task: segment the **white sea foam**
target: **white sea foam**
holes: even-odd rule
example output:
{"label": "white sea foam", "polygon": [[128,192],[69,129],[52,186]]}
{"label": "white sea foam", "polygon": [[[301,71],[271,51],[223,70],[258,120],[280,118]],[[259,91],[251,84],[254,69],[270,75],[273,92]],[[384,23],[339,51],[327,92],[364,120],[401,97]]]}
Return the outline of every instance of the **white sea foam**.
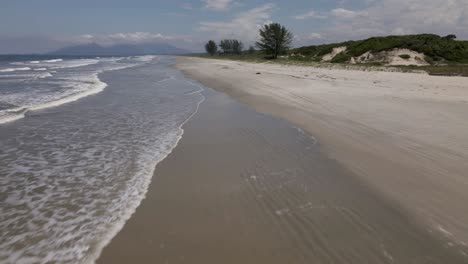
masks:
{"label": "white sea foam", "polygon": [[15,109],[0,110],[0,124],[11,122],[15,121],[19,119],[24,118],[25,114],[25,112],[28,110],[25,108],[13,108]]}
{"label": "white sea foam", "polygon": [[49,63],[60,62],[64,60],[62,59],[52,59],[50,60],[44,60],[43,62]]}
{"label": "white sea foam", "polygon": [[32,106],[28,109],[31,111],[35,111],[44,109],[54,107],[71,102],[75,101],[84,97],[91,95],[96,94],[104,90],[107,85],[98,78],[97,73],[89,77],[86,81],[82,83],[77,85],[74,90],[75,92],[72,93],[60,98],[53,98],[55,99],[38,105]]}
{"label": "white sea foam", "polygon": [[138,56],[134,57],[135,60],[143,62],[147,62],[151,61],[156,58],[158,57],[154,55],[145,55],[143,56]]}
{"label": "white sea foam", "polygon": [[28,67],[22,67],[20,68],[12,68],[0,69],[0,72],[8,72],[23,71],[27,71],[32,69]]}
{"label": "white sea foam", "polygon": [[[64,68],[72,68],[90,65],[98,63],[100,61],[87,59],[81,60],[61,61],[57,61],[56,64],[64,64],[56,66],[54,71],[44,72],[43,68],[35,69],[41,71],[34,73],[7,75],[0,75],[0,82],[6,82],[31,81],[40,79],[44,79],[54,77],[53,73],[57,73],[59,83],[62,88],[57,90],[52,88],[51,92],[38,91],[35,95],[35,91],[24,93],[19,92],[11,94],[3,94],[2,99],[7,102],[15,104],[20,106],[21,112],[14,110],[6,112],[0,112],[0,124],[14,121],[24,117],[26,112],[40,110],[57,106],[75,101],[87,96],[99,93],[104,90],[107,85],[98,78],[98,74],[107,71],[118,70],[138,65],[134,63],[113,63],[123,58],[107,58],[102,60],[108,62],[94,72],[88,73],[86,71],[77,75],[71,75],[63,76],[55,71]],[[17,69],[31,69],[30,68],[14,68]],[[56,83],[55,79],[50,80]]]}
{"label": "white sea foam", "polygon": [[99,63],[99,60],[91,59],[79,59],[81,60],[76,60],[64,61],[61,63],[57,63],[50,66],[51,69],[58,69],[71,68],[82,67]]}
{"label": "white sea foam", "polygon": [[[200,97],[188,95],[187,91],[193,90],[186,86],[176,94],[183,104],[165,103],[167,108],[150,108],[130,107],[117,113],[105,121],[93,113],[94,120],[88,120],[86,113],[82,117],[84,122],[74,126],[75,119],[69,122],[60,119],[56,122],[49,122],[15,137],[20,144],[5,145],[0,154],[0,165],[0,174],[8,176],[0,178],[0,192],[7,191],[8,196],[2,205],[4,221],[0,222],[0,231],[8,232],[8,238],[3,242],[0,251],[0,259],[6,263],[94,263],[103,249],[121,229],[145,197],[157,164],[170,154],[184,134],[183,125],[196,114],[205,97],[201,93],[204,88],[195,83],[188,83],[200,89],[189,94],[200,93]],[[168,110],[159,121],[152,113],[140,114],[143,109],[158,112]],[[141,93],[137,102],[152,105],[153,100]],[[84,79],[80,75],[76,81],[91,83],[92,78]],[[10,179],[15,179],[15,188],[9,189]],[[30,240],[34,240],[34,247],[27,247]],[[167,93],[174,94],[171,89],[167,88]],[[24,144],[28,144],[29,148],[20,148]],[[181,83],[186,81],[177,79]],[[6,160],[14,156],[13,160]]]}
{"label": "white sea foam", "polygon": [[29,63],[34,64],[38,64],[41,62],[39,61],[29,61]]}
{"label": "white sea foam", "polygon": [[34,71],[45,71],[48,69],[46,68],[35,68]]}
{"label": "white sea foam", "polygon": [[[166,158],[174,150],[184,133],[183,126],[198,112],[200,105],[207,99],[202,93],[205,89],[200,85],[189,81],[185,81],[193,86],[197,87],[201,90],[194,92],[200,94],[202,98],[197,103],[195,110],[179,125],[178,130],[175,135],[169,135],[165,141],[172,138],[172,144],[167,144],[170,146],[165,152],[161,152],[161,146],[156,146],[148,149],[148,154],[138,160],[139,165],[141,166],[138,174],[134,178],[140,180],[140,184],[137,184],[140,190],[135,193],[139,193],[136,197],[132,197],[131,202],[125,210],[124,213],[119,221],[115,223],[101,239],[99,244],[98,244],[95,252],[87,258],[86,263],[91,264],[95,264],[95,262],[99,257],[103,250],[120,231],[124,227],[125,223],[129,220],[146,196],[150,184],[156,168],[157,164]],[[160,152],[159,156],[154,154]]]}

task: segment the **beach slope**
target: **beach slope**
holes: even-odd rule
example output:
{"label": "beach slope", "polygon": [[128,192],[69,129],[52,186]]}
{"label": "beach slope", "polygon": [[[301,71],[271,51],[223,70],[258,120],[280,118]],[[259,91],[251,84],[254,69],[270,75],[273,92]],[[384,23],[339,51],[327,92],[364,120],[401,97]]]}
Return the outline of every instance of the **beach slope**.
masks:
{"label": "beach slope", "polygon": [[207,86],[226,93],[260,111],[286,119],[317,137],[325,153],[346,167],[377,192],[404,208],[409,215],[416,218],[427,231],[451,240],[447,247],[456,247],[461,254],[467,255],[466,245],[468,241],[468,211],[465,206],[468,199],[468,100],[468,79],[461,77],[440,77],[409,73],[343,70],[261,63],[249,63],[234,61],[193,58],[179,58],[177,65],[183,72]]}

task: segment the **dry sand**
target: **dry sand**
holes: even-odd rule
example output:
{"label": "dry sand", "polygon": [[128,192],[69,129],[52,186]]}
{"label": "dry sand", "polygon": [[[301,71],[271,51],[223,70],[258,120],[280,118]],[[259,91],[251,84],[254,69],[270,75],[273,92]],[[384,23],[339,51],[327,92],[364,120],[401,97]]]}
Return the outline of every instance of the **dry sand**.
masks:
{"label": "dry sand", "polygon": [[193,58],[179,58],[178,67],[193,78],[198,80],[207,86],[226,93],[260,111],[286,119],[317,137],[328,156],[338,161],[374,190],[402,208],[409,217],[414,217],[425,231],[450,239],[446,247],[457,250],[462,256],[468,254],[468,135],[468,78],[458,77],[439,77],[422,74],[321,69],[309,67],[246,63],[242,62]]}
{"label": "dry sand", "polygon": [[98,263],[159,263],[222,264],[347,263],[465,263],[466,261],[457,247],[447,247],[448,239],[428,232],[396,204],[385,199],[353,173],[322,153],[319,142],[290,123],[258,113],[220,93],[208,89],[205,93],[207,99],[201,106],[198,113],[184,126],[185,134],[170,156],[158,164],[153,180],[146,198],[124,228],[104,251]]}

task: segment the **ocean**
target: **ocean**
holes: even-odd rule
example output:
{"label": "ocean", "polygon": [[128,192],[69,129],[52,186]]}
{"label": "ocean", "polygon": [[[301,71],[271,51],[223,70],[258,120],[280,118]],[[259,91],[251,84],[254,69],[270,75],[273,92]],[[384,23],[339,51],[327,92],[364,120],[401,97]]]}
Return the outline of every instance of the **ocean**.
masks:
{"label": "ocean", "polygon": [[202,86],[185,78],[181,73],[170,66],[174,58],[162,56],[72,58],[12,56],[0,58],[0,263],[93,263],[103,248],[117,233],[134,212],[144,197],[158,162],[165,158],[177,144],[183,133],[182,126],[197,110],[204,98]]}

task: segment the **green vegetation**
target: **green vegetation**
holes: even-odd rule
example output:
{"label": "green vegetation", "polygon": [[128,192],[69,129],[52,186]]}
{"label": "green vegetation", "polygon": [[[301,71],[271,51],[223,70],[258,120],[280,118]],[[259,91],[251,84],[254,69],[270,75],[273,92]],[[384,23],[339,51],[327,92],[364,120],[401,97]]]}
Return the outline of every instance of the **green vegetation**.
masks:
{"label": "green vegetation", "polygon": [[338,54],[330,61],[333,63],[342,63],[349,62],[351,60],[352,56],[346,53],[342,52]]}
{"label": "green vegetation", "polygon": [[[408,72],[425,71],[433,75],[468,76],[468,41],[457,41],[455,35],[449,35],[442,37],[432,34],[378,37],[362,40],[311,46],[290,49],[292,38],[292,33],[280,24],[275,23],[261,27],[259,33],[261,40],[255,44],[261,50],[257,50],[251,45],[248,50],[244,51],[242,42],[237,40],[222,40],[220,44],[221,52],[217,52],[218,48],[214,41],[209,41],[204,48],[211,57],[218,53],[217,59],[239,60],[253,62],[263,62],[267,59],[276,59],[272,63],[288,64],[321,67],[334,67],[359,70],[395,71]],[[416,58],[416,60],[425,60],[431,66],[386,66],[381,62],[373,62],[361,63],[354,65],[349,63],[353,58],[357,58],[368,52],[375,53],[394,49],[407,49],[426,54],[424,58]],[[331,53],[332,49],[347,46],[347,50],[338,54],[331,60],[332,64],[321,62],[324,55]],[[412,57],[408,54],[401,54],[400,58],[407,59]],[[199,54],[194,56],[207,57],[206,55]],[[289,55],[277,57],[282,54]]]}
{"label": "green vegetation", "polygon": [[272,24],[265,25],[259,30],[260,40],[256,42],[256,46],[266,53],[266,54],[271,55],[273,59],[277,59],[279,54],[285,54],[290,48],[291,43],[293,38],[293,34],[289,30],[283,26],[277,23],[270,23]]}
{"label": "green vegetation", "polygon": [[224,54],[233,54],[240,55],[242,52],[243,48],[243,44],[241,41],[234,39],[223,39],[225,40],[221,40],[219,47],[222,49]]}
{"label": "green vegetation", "polygon": [[409,49],[418,52],[423,53],[431,58],[434,63],[446,61],[444,62],[468,63],[468,41],[456,41],[456,35],[449,35],[445,37],[441,37],[433,34],[422,34],[418,35],[391,36],[383,37],[375,37],[364,40],[354,41],[350,41],[338,43],[303,47],[291,50],[291,52],[311,57],[320,57],[331,52],[333,48],[345,46],[349,49],[345,52],[354,57],[360,56],[368,51],[377,52],[391,50],[396,48],[403,49]]}
{"label": "green vegetation", "polygon": [[206,43],[205,48],[206,52],[212,56],[216,53],[218,49],[217,44],[212,40],[210,40]]}

